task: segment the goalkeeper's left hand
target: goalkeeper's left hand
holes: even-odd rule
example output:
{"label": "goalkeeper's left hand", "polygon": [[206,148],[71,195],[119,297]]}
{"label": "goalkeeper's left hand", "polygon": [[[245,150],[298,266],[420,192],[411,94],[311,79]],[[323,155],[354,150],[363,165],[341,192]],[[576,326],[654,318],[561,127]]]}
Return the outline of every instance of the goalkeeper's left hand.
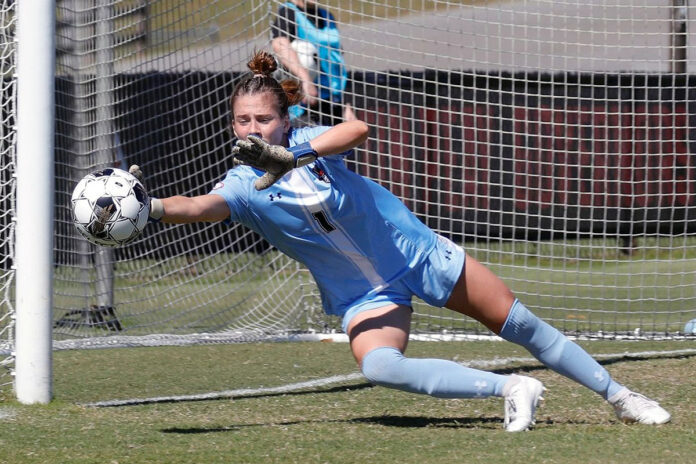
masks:
{"label": "goalkeeper's left hand", "polygon": [[290,148],[286,148],[280,145],[270,145],[259,137],[254,135],[249,135],[246,140],[238,140],[232,149],[233,161],[237,164],[249,165],[264,171],[264,175],[255,181],[254,185],[257,190],[264,190],[272,185],[294,168],[309,164],[317,158],[317,153],[308,142]]}
{"label": "goalkeeper's left hand", "polygon": [[[148,220],[148,222],[159,222],[164,214],[164,208],[161,200],[157,198],[149,197],[149,204],[150,210]],[[129,169],[128,172],[133,175],[144,185],[144,179],[143,174],[141,168],[136,164],[132,164]]]}

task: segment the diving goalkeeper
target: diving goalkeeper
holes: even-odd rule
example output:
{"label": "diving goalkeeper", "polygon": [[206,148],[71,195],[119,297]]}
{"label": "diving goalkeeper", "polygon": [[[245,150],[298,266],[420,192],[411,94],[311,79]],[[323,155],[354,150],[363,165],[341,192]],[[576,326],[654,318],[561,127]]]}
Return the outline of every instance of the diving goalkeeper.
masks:
{"label": "diving goalkeeper", "polygon": [[230,99],[232,128],[238,140],[232,150],[234,166],[208,195],[192,197],[177,196],[151,200],[151,218],[169,223],[205,221],[241,222],[267,239],[274,246],[310,269],[320,291],[325,312],[342,317],[343,328],[349,337],[352,353],[368,381],[381,386],[443,398],[482,398],[495,396],[504,398],[504,428],[511,432],[527,430],[534,425],[536,407],[545,389],[540,381],[523,375],[504,375],[468,368],[450,360],[405,358],[412,313],[411,302],[413,295],[436,307],[445,307],[478,320],[502,338],[525,347],[546,366],[596,392],[610,403],[621,421],[658,425],[670,421],[670,414],[652,400],[617,383],[586,351],[530,312],[498,277],[451,241],[435,233],[416,218],[399,199],[381,186],[347,169],[343,160],[368,137],[368,127],[361,121],[344,122],[332,127],[291,128],[287,108],[302,99],[300,84],[293,80],[277,81],[271,76],[277,66],[273,56],[264,51],[256,53],[247,65],[252,72],[237,84]]}

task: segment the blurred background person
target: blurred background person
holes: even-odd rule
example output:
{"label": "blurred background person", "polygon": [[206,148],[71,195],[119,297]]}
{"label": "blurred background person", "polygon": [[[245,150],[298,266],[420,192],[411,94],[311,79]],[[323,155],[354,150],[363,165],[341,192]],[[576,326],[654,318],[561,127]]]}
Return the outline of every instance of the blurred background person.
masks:
{"label": "blurred background person", "polygon": [[290,116],[295,124],[299,117],[308,116],[310,120],[323,125],[334,125],[344,121],[351,121],[356,119],[352,106],[344,101],[344,93],[347,82],[347,73],[340,41],[340,36],[334,16],[326,9],[319,6],[312,1],[292,0],[279,7],[278,14],[272,28],[272,48],[276,57],[284,68],[301,82],[304,95],[302,103],[290,108]]}

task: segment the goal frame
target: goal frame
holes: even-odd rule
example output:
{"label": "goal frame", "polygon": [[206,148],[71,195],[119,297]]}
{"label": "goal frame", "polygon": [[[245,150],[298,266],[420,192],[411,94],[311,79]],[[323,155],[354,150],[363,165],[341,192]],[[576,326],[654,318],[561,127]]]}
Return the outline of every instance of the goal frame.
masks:
{"label": "goal frame", "polygon": [[52,399],[52,316],[53,296],[54,144],[55,0],[37,0],[33,2],[17,2],[17,60],[16,83],[17,100],[16,153],[16,177],[15,276],[16,280],[15,333],[15,389],[17,400],[24,404],[47,403]]}

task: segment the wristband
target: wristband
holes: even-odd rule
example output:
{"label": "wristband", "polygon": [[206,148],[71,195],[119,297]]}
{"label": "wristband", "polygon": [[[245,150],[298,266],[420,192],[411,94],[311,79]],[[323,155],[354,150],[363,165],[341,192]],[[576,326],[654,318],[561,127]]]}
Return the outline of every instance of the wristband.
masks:
{"label": "wristband", "polygon": [[312,148],[309,142],[305,142],[287,149],[293,154],[294,158],[294,163],[295,167],[301,167],[311,163],[317,159],[318,155],[316,151]]}
{"label": "wristband", "polygon": [[163,216],[165,212],[163,204],[161,200],[156,198],[150,198],[150,206],[149,219],[153,222],[158,222]]}

